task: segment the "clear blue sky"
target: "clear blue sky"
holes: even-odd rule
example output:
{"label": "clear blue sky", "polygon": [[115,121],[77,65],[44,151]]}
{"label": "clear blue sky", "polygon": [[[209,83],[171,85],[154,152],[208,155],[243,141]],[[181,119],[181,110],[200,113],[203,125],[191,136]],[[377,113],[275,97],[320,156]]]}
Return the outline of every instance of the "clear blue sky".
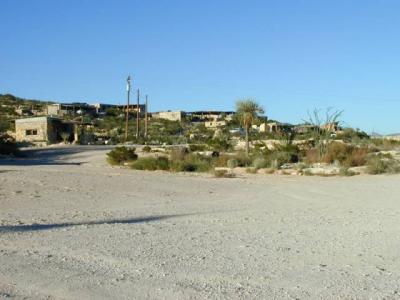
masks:
{"label": "clear blue sky", "polygon": [[177,1],[171,0],[159,1],[11,0],[0,0],[0,93],[11,93],[21,97],[51,100],[117,103],[125,103],[125,80],[129,72],[134,77],[133,88],[138,88],[149,97],[151,111],[171,109],[195,110],[206,109],[233,110],[237,98],[252,97],[262,104],[270,118],[296,123],[307,117],[307,109],[331,107],[345,110],[343,120],[347,124],[370,132],[374,130],[383,133],[400,132],[400,17],[400,0],[345,0],[325,1],[321,0],[233,1]]}

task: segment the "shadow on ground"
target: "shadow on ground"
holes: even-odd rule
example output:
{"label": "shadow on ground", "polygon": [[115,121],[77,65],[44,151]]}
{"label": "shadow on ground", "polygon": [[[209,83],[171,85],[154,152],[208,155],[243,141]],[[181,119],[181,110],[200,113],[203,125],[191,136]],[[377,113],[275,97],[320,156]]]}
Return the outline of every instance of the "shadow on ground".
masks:
{"label": "shadow on ground", "polygon": [[75,156],[73,157],[75,161],[70,162],[71,156],[79,153],[83,153],[86,151],[102,151],[112,149],[112,146],[67,146],[65,147],[59,147],[39,149],[26,149],[21,151],[21,157],[9,158],[4,159],[0,159],[0,165],[30,166],[41,165],[81,165],[87,161],[81,160],[84,156],[79,157]]}
{"label": "shadow on ground", "polygon": [[152,216],[133,218],[119,219],[103,220],[83,222],[71,222],[61,223],[39,224],[30,224],[14,225],[0,226],[0,232],[18,232],[39,231],[57,229],[86,225],[86,226],[99,225],[110,224],[108,225],[117,224],[134,224],[145,223],[163,220],[172,218],[186,216],[184,215],[164,215],[160,216]]}

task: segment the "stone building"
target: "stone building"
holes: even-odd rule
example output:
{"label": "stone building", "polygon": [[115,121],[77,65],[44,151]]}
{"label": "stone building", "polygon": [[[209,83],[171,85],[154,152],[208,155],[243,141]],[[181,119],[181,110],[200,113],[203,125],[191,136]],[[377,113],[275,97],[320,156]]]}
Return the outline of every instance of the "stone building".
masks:
{"label": "stone building", "polygon": [[181,122],[184,115],[185,114],[181,111],[164,111],[162,112],[156,112],[151,114],[153,119],[163,119],[173,121],[177,121]]}
{"label": "stone building", "polygon": [[48,104],[47,107],[47,115],[52,116],[64,116],[66,115],[77,116],[83,113],[85,114],[89,114],[93,115],[95,112],[95,107],[90,105],[86,103],[81,103],[75,102],[77,103],[60,103]]}
{"label": "stone building", "polygon": [[269,123],[261,123],[258,127],[257,125],[253,125],[252,128],[260,132],[267,133],[277,133],[286,132],[292,130],[293,126],[291,124],[285,123],[275,122],[271,122]]}
{"label": "stone building", "polygon": [[64,121],[58,118],[45,116],[43,117],[38,117],[19,119],[15,120],[15,129],[16,133],[15,136],[17,142],[28,142],[40,144],[42,143],[48,144],[57,143],[63,141],[63,137],[67,136],[67,140],[70,142],[77,141],[76,127],[76,123],[69,121]]}

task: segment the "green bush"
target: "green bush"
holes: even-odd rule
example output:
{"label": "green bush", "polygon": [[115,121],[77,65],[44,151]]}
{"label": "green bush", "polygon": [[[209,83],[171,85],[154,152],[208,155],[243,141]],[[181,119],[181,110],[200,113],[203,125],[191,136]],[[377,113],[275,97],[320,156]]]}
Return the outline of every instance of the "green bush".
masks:
{"label": "green bush", "polygon": [[232,147],[232,146],[228,140],[229,139],[218,138],[214,138],[210,140],[207,143],[211,150],[216,151],[227,151],[231,149]]}
{"label": "green bush", "polygon": [[210,170],[211,168],[211,160],[203,157],[199,155],[191,154],[187,154],[181,159],[170,159],[170,170],[176,172],[206,172]]}
{"label": "green bush", "polygon": [[128,148],[124,146],[120,147],[117,147],[112,150],[108,153],[107,154],[107,158],[108,162],[112,165],[123,165],[123,164],[128,162],[135,161],[138,157],[136,153],[135,152],[136,148]]}
{"label": "green bush", "polygon": [[141,158],[132,163],[131,166],[132,169],[141,170],[149,170],[153,171],[158,170],[168,170],[170,169],[170,165],[169,161],[167,157],[144,157],[146,158]]}
{"label": "green bush", "polygon": [[207,145],[203,144],[191,144],[189,145],[189,149],[191,152],[200,151],[205,151],[207,149]]}
{"label": "green bush", "polygon": [[152,150],[150,146],[146,145],[142,147],[142,152],[147,152],[148,153],[152,151],[150,150]]}

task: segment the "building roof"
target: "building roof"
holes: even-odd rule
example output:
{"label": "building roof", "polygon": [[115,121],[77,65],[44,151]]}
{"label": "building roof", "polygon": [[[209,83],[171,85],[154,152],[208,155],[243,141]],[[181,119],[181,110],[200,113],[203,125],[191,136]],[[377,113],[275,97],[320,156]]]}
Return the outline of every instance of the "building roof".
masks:
{"label": "building roof", "polygon": [[16,123],[20,123],[37,122],[44,122],[48,120],[57,120],[62,121],[62,119],[57,117],[49,116],[41,116],[37,117],[33,117],[17,119],[15,121]]}

